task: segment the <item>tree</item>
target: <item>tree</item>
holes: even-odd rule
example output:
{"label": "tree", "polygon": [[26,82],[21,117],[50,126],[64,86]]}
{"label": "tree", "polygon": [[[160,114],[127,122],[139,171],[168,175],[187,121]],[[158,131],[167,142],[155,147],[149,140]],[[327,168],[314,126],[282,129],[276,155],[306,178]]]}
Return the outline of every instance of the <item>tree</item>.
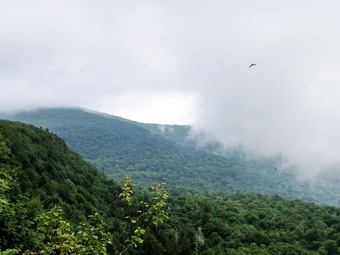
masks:
{"label": "tree", "polygon": [[[124,236],[120,241],[121,245],[118,254],[121,255],[125,253],[128,249],[132,247],[136,248],[140,244],[144,243],[143,236],[146,230],[152,225],[156,225],[163,222],[164,220],[168,218],[168,214],[164,209],[168,196],[166,192],[163,188],[164,183],[148,187],[152,192],[152,197],[150,202],[144,201],[143,200],[139,201],[133,196],[134,192],[131,182],[127,181],[124,183],[123,190],[119,196],[127,203],[129,212],[125,218],[127,219],[127,227],[126,232]],[[131,178],[131,176],[123,176],[127,179]]]}
{"label": "tree", "polygon": [[37,230],[39,234],[39,238],[43,244],[43,246],[39,253],[44,254],[90,254],[107,255],[107,248],[112,242],[110,233],[106,232],[106,225],[100,218],[98,214],[95,214],[88,217],[88,222],[83,222],[76,226],[72,225],[68,222],[64,220],[64,211],[57,205],[37,218],[38,223],[37,226]]}
{"label": "tree", "polygon": [[11,189],[10,188],[10,184],[13,179],[11,174],[10,171],[10,167],[8,164],[9,159],[10,151],[5,142],[3,137],[0,134],[0,212],[2,212],[3,208],[8,204],[8,200],[6,196],[6,192]]}

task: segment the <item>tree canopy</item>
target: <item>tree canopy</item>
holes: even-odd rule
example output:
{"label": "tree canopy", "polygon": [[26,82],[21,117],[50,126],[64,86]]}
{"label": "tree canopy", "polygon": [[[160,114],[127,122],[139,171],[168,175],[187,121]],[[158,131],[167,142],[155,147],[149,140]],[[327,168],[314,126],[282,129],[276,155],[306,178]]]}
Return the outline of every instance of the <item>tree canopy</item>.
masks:
{"label": "tree canopy", "polygon": [[[130,181],[124,185],[115,183],[82,159],[78,154],[68,149],[63,140],[46,130],[18,122],[0,121],[0,250],[5,254],[36,254],[117,254],[176,254],[330,254],[340,254],[340,208],[331,206],[322,206],[297,200],[286,200],[278,196],[249,193],[230,193],[210,192],[193,194],[177,190],[166,195],[158,189],[156,184],[134,191],[134,176],[125,175]],[[122,245],[128,241],[129,246]]]}

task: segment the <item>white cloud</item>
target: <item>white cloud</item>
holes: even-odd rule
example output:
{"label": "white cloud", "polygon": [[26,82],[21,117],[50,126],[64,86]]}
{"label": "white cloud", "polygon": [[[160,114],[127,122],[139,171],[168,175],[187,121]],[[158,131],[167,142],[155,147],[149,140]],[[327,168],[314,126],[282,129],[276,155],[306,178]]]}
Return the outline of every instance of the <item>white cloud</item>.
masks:
{"label": "white cloud", "polygon": [[[340,37],[337,32],[340,22],[338,12],[340,5],[339,1],[287,1],[275,2],[267,0],[252,1],[248,0],[234,1],[151,1],[66,1],[48,2],[40,0],[28,1],[13,0],[2,3],[0,11],[0,87],[0,110],[5,111],[47,106],[81,106],[115,114],[141,121],[193,123],[197,129],[210,133],[227,147],[240,146],[254,154],[268,156],[280,154],[289,164],[297,166],[302,174],[315,175],[323,169],[337,167],[340,138],[338,134],[340,105],[339,45]],[[255,62],[258,66],[248,69],[249,64]]]}
{"label": "white cloud", "polygon": [[155,93],[153,92],[145,93],[145,91],[135,91],[130,93],[124,94],[117,97],[107,97],[106,100],[102,101],[99,107],[97,103],[91,108],[104,112],[108,111],[116,115],[140,122],[155,123],[182,124],[186,124],[192,122],[191,118],[195,99],[195,95],[186,95],[179,93]]}

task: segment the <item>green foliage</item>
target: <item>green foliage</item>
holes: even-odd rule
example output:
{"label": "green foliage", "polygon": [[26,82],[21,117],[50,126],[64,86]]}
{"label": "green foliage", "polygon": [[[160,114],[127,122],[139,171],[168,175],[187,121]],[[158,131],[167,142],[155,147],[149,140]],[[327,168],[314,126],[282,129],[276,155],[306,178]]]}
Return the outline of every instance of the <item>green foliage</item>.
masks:
{"label": "green foliage", "polygon": [[15,247],[19,248],[29,244],[35,247],[36,243],[34,233],[30,232],[30,226],[33,224],[32,219],[40,210],[39,202],[33,199],[32,200],[28,199],[20,192],[17,175],[19,170],[18,164],[12,157],[11,151],[7,145],[8,141],[4,136],[0,134],[0,227],[0,250],[6,250],[1,252],[4,254],[11,254],[15,253],[16,249],[9,249]]}
{"label": "green foliage", "polygon": [[[168,202],[169,207],[171,207],[169,219],[158,234],[166,236],[170,234],[166,239],[159,239],[167,251],[161,254],[273,254],[340,254],[340,239],[337,233],[340,220],[340,208],[332,207],[322,207],[314,204],[306,203],[296,200],[285,200],[278,197],[271,197],[263,195],[249,194],[221,194],[217,196],[212,194],[208,196],[198,195],[183,195],[171,196]],[[168,240],[173,240],[174,245],[167,245]],[[153,250],[154,253],[160,252]]]}
{"label": "green foliage", "polygon": [[107,247],[112,245],[112,236],[110,232],[106,229],[108,228],[106,222],[101,219],[100,215],[97,213],[88,217],[88,223],[82,223],[76,227],[76,235],[79,239],[82,246],[80,253],[87,254],[94,254],[103,255],[107,254]]}
{"label": "green foliage", "polygon": [[[143,243],[143,236],[150,225],[162,223],[168,217],[167,214],[163,209],[167,195],[160,185],[156,187],[150,202],[139,201],[135,198],[131,198],[131,184],[125,186],[120,196],[122,200],[127,202],[127,209],[131,214],[125,217],[128,221],[126,232],[120,234],[126,237],[114,241],[114,236],[108,230],[108,225],[101,218],[98,213],[89,216],[87,222],[82,222],[76,226],[66,221],[64,215],[64,211],[59,206],[55,206],[49,211],[44,213],[36,219],[36,225],[35,230],[38,234],[38,238],[41,245],[39,249],[39,254],[108,254],[108,248],[113,247],[113,242],[120,242],[119,249],[112,249],[118,254],[125,254],[130,247],[137,248],[138,245]],[[136,210],[130,208],[137,205],[142,205],[144,211]],[[26,254],[35,254],[37,251],[26,251]],[[126,200],[127,196],[131,199]]]}
{"label": "green foliage", "polygon": [[130,183],[126,182],[123,185],[123,190],[119,195],[119,197],[122,197],[122,200],[126,202],[130,207],[132,204],[132,196],[134,192]]}
{"label": "green foliage", "polygon": [[281,196],[290,199],[296,198],[321,204],[334,205],[340,205],[340,199],[338,195],[340,191],[340,178],[333,175],[323,177],[321,181],[313,184],[298,182],[294,174],[284,171],[273,171],[274,160],[253,161],[248,159],[240,152],[232,151],[222,156],[214,155],[220,150],[217,143],[208,145],[198,151],[196,142],[187,138],[191,128],[187,126],[151,125],[138,123],[107,115],[91,113],[76,109],[45,109],[37,111],[23,113],[8,117],[16,120],[25,121],[48,129],[54,132],[64,139],[70,147],[78,152],[90,163],[111,177],[116,178],[124,174],[133,175],[135,183],[142,187],[158,183],[164,178],[166,178],[168,190],[195,192],[251,192]]}
{"label": "green foliage", "polygon": [[[51,210],[41,215],[37,220],[37,231],[39,234],[39,238],[43,246],[39,251],[39,254],[103,254],[103,255],[107,254],[107,246],[112,243],[110,235],[106,230],[106,225],[103,221],[99,219],[99,215],[97,214],[90,216],[88,222],[83,222],[76,227],[63,219],[64,211],[58,206],[54,206]],[[30,253],[35,254],[35,252],[31,252]]]}
{"label": "green foliage", "polygon": [[[2,188],[1,197],[7,202],[2,204],[0,215],[0,249],[3,254],[17,252],[55,254],[112,254],[125,252],[130,255],[162,254],[166,255],[187,254],[261,254],[281,255],[340,254],[340,207],[321,206],[296,200],[285,200],[280,197],[255,194],[228,194],[222,193],[188,194],[173,190],[170,197],[161,186],[150,186],[148,190],[134,190],[130,182],[120,188],[66,147],[63,141],[54,135],[41,129],[19,123],[0,121],[0,156]],[[59,203],[60,207],[54,207],[55,202]]]}
{"label": "green foliage", "polygon": [[41,233],[39,237],[44,245],[43,249],[39,252],[42,254],[69,254],[78,252],[80,248],[77,238],[74,234],[71,224],[63,220],[61,213],[64,211],[58,207],[53,207],[50,211],[46,212],[37,219],[38,223],[37,228],[38,233]]}
{"label": "green foliage", "polygon": [[10,166],[8,164],[9,159],[10,151],[5,142],[3,137],[0,134],[0,213],[1,213],[3,209],[8,203],[7,196],[6,198],[6,193],[10,188],[10,184],[13,178],[12,178],[10,170]]}
{"label": "green foliage", "polygon": [[0,255],[14,255],[18,253],[20,251],[16,249],[7,249],[9,250],[1,251],[0,249]]}
{"label": "green foliage", "polygon": [[[137,248],[140,243],[141,245],[144,241],[143,236],[145,233],[146,229],[150,227],[150,225],[156,225],[164,222],[164,220],[168,218],[168,213],[164,209],[168,196],[166,192],[162,187],[165,183],[149,187],[153,192],[152,196],[150,201],[136,200],[136,197],[133,197],[134,192],[132,188],[132,184],[126,180],[123,189],[119,196],[127,203],[128,207],[129,214],[124,218],[128,220],[126,232],[123,239],[119,242],[121,243],[119,255],[124,254],[131,247]],[[127,178],[131,178],[128,175]]]}
{"label": "green foliage", "polygon": [[19,169],[18,176],[19,190],[23,193],[30,197],[35,197],[39,199],[45,208],[50,208],[55,204],[60,204],[72,221],[84,220],[89,215],[99,211],[109,213],[109,206],[114,200],[115,195],[119,194],[119,186],[114,182],[109,180],[102,174],[89,164],[83,161],[79,155],[68,149],[64,141],[55,135],[38,128],[21,123],[5,121],[0,121],[0,132],[6,139],[8,148],[12,151],[12,165]]}
{"label": "green foliage", "polygon": [[80,156],[67,148],[63,140],[54,135],[36,127],[20,123],[5,121],[0,121],[0,227],[0,250],[12,248],[36,250],[42,245],[33,226],[36,218],[43,210],[48,210],[55,204],[59,204],[65,212],[65,216],[71,223],[88,221],[87,216],[100,211],[105,216],[112,213],[110,209],[118,207],[117,197],[120,189],[118,185],[108,179],[90,165],[82,160]]}

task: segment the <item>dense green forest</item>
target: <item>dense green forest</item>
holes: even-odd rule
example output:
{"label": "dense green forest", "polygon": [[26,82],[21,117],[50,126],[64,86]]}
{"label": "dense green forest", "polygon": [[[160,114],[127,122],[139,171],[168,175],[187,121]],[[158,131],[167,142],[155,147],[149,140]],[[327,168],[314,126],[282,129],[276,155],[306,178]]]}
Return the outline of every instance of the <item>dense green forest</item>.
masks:
{"label": "dense green forest", "polygon": [[340,254],[340,208],[331,206],[322,206],[297,200],[286,200],[281,197],[247,193],[219,193],[193,194],[180,191],[173,191],[166,195],[164,188],[156,185],[133,192],[135,186],[130,183],[135,181],[129,175],[119,184],[108,178],[82,159],[78,154],[68,149],[63,140],[46,130],[22,123],[1,120],[0,126],[0,250],[4,254],[64,254],[209,254],[276,254],[289,255],[312,254]]}
{"label": "dense green forest", "polygon": [[122,175],[132,175],[135,183],[141,186],[149,186],[161,181],[165,178],[169,190],[196,192],[252,192],[273,195],[278,195],[290,199],[296,198],[325,205],[340,205],[340,178],[333,176],[325,176],[318,181],[313,183],[298,181],[293,172],[281,170],[274,171],[275,160],[247,160],[244,156],[237,152],[228,153],[223,156],[213,154],[218,145],[214,144],[198,149],[194,141],[187,138],[191,127],[185,126],[156,125],[139,123],[112,116],[106,114],[92,113],[77,109],[44,109],[36,111],[19,113],[5,118],[31,123],[39,127],[47,128],[65,140],[68,146],[79,153],[94,166],[109,176],[116,179]]}

